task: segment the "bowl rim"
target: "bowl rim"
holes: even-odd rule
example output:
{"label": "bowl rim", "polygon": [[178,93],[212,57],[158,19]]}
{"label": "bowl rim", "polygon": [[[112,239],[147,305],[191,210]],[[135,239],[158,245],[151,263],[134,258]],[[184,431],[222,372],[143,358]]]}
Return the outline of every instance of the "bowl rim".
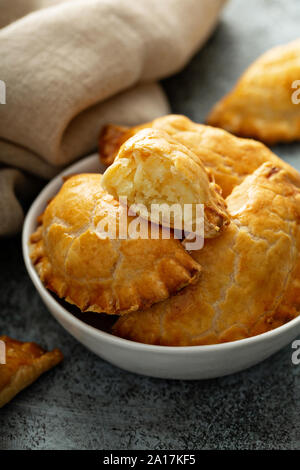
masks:
{"label": "bowl rim", "polygon": [[[22,247],[23,257],[28,274],[35,287],[42,298],[46,298],[51,307],[56,311],[77,329],[82,330],[96,339],[130,349],[161,353],[173,353],[178,354],[187,352],[191,353],[224,351],[230,349],[238,349],[246,345],[250,346],[278,336],[300,325],[300,315],[281,326],[267,332],[247,338],[223,343],[203,345],[183,346],[176,346],[154,345],[121,338],[112,334],[96,328],[75,317],[71,312],[58,303],[41,281],[30,259],[28,241],[31,234],[31,226],[35,224],[38,215],[37,210],[42,205],[46,206],[47,202],[57,190],[62,183],[62,177],[77,172],[92,172],[88,170],[83,170],[88,166],[100,161],[97,154],[93,154],[80,160],[66,168],[50,181],[46,185],[34,200],[27,213],[24,222],[22,233]],[[101,165],[99,162],[99,169],[101,172]]]}

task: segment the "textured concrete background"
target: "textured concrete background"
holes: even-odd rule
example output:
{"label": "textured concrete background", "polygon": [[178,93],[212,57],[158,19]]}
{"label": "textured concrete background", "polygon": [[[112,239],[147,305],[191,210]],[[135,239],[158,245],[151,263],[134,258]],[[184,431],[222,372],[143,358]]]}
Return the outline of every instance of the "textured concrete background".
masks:
{"label": "textured concrete background", "polygon": [[[59,346],[66,356],[63,364],[44,376],[0,411],[0,449],[237,449],[300,449],[300,367],[291,364],[291,346],[287,347],[268,360],[244,372],[216,380],[192,382],[159,380],[137,376],[118,369],[102,361],[71,338],[52,318],[40,301],[25,271],[22,259],[19,238],[1,242],[0,261],[0,331],[20,339],[38,341],[48,348]],[[233,84],[245,67],[261,53],[271,46],[299,37],[300,13],[300,0],[231,0],[214,35],[206,46],[192,61],[183,72],[164,82],[174,112],[182,113],[201,122],[211,107]],[[277,152],[300,169],[300,145],[277,147]]]}

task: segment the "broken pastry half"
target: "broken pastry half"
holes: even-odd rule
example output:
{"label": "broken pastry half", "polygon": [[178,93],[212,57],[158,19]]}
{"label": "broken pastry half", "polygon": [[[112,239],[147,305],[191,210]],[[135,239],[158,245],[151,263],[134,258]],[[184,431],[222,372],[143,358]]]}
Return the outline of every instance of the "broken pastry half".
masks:
{"label": "broken pastry half", "polygon": [[122,145],[114,162],[105,172],[102,179],[102,187],[116,199],[125,197],[129,206],[134,206],[134,211],[141,216],[155,223],[170,227],[200,234],[200,229],[205,238],[212,238],[218,235],[229,222],[229,218],[224,200],[221,195],[220,189],[210,178],[200,159],[188,148],[175,140],[167,133],[161,130],[147,128],[141,130]]}
{"label": "broken pastry half", "polygon": [[274,144],[278,142],[288,142],[300,139],[299,79],[300,75],[300,38],[288,44],[276,47],[268,51],[259,58],[248,68],[230,93],[214,106],[207,119],[208,124],[223,128],[237,135],[255,138],[269,144]]}
{"label": "broken pastry half", "polygon": [[[242,182],[246,176],[252,173],[262,164],[266,162],[285,168],[295,181],[299,181],[299,173],[292,167],[279,158],[262,143],[251,139],[239,138],[222,129],[193,122],[185,116],[179,115],[166,115],[146,124],[131,128],[120,128],[119,126],[109,125],[102,130],[99,148],[101,162],[111,165],[119,151],[120,146],[144,127],[162,130],[168,133],[172,138],[192,151],[204,165],[215,182],[222,190],[222,195],[225,199],[232,191],[234,187]],[[106,143],[104,153],[104,139]]]}
{"label": "broken pastry half", "polygon": [[43,283],[60,297],[77,306],[82,311],[104,312],[110,314],[121,314],[148,307],[154,303],[165,299],[187,285],[197,280],[201,270],[200,266],[185,250],[178,239],[174,239],[173,235],[167,239],[163,239],[163,231],[160,227],[158,239],[151,239],[147,221],[140,234],[135,224],[137,219],[127,215],[127,208],[123,207],[101,187],[102,176],[98,174],[80,174],[68,178],[58,193],[49,204],[40,220],[40,224],[30,240],[31,259]]}
{"label": "broken pastry half", "polygon": [[170,346],[185,346],[213,344],[242,339],[262,333],[282,325],[300,314],[300,190],[291,180],[289,173],[281,167],[266,162],[252,174],[246,177],[242,184],[236,187],[227,199],[228,209],[231,216],[231,222],[221,236],[206,241],[202,250],[192,252],[193,257],[203,268],[200,280],[195,284],[186,288],[177,295],[142,312],[136,312],[120,318],[113,327],[114,333],[121,337],[140,342]]}
{"label": "broken pastry half", "polygon": [[32,384],[38,377],[58,364],[62,361],[63,357],[62,353],[58,349],[48,352],[44,351],[41,347],[34,343],[25,342],[25,343],[12,339],[6,336],[0,336],[0,341],[4,342],[5,348],[6,364],[0,364],[0,408],[10,401],[16,395],[22,390]]}

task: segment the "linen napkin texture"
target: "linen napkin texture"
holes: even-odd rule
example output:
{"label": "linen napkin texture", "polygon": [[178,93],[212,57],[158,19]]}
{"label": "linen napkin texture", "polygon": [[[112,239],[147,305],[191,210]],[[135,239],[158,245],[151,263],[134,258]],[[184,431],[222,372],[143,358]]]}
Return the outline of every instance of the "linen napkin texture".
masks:
{"label": "linen napkin texture", "polygon": [[102,125],[111,122],[118,124],[133,125],[151,120],[169,112],[169,105],[161,88],[157,81],[180,70],[207,39],[216,25],[224,0],[6,0],[1,0],[0,5],[0,174],[0,236],[16,234],[22,228],[23,212],[17,199],[32,189],[31,174],[49,180],[65,166],[96,149],[99,131]]}

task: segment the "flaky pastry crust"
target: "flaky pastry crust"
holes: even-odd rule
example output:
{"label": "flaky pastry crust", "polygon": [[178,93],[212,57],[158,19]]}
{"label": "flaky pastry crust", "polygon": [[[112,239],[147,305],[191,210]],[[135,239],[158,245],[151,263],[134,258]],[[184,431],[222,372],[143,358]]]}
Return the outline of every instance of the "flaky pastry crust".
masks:
{"label": "flaky pastry crust", "polygon": [[[220,190],[210,178],[200,159],[188,148],[171,137],[168,133],[158,129],[147,128],[139,131],[122,145],[113,164],[105,172],[102,179],[102,187],[116,199],[126,196],[128,204],[136,206],[135,212],[153,222],[179,229],[185,227],[187,231],[193,232],[197,231],[196,209],[199,204],[204,205],[204,225],[202,219],[202,214],[199,214],[198,226],[204,226],[204,238],[212,238],[220,234],[221,230],[230,222],[224,199],[221,197]],[[178,208],[177,218],[168,208]],[[160,205],[162,211],[154,212],[155,205]]]}
{"label": "flaky pastry crust", "polygon": [[295,186],[288,171],[270,163],[265,163],[233,190],[232,194],[227,198],[228,210],[232,218],[231,223],[219,237],[206,241],[203,249],[192,253],[195,260],[203,266],[202,276],[198,283],[183,290],[177,295],[142,312],[135,312],[119,319],[113,328],[115,334],[124,338],[145,343],[175,346],[214,344],[241,339],[259,334],[281,325],[298,315],[300,311],[300,188]]}
{"label": "flaky pastry crust", "polygon": [[[299,173],[292,167],[280,159],[270,150],[260,142],[249,139],[239,138],[221,129],[205,125],[195,123],[186,117],[179,115],[167,115],[150,122],[134,128],[127,129],[122,132],[118,131],[118,137],[111,141],[110,154],[105,154],[105,157],[100,151],[100,157],[103,162],[112,163],[117,154],[121,144],[144,127],[150,127],[156,129],[162,129],[170,135],[178,142],[186,146],[200,159],[215,181],[217,185],[221,187],[222,191],[222,196],[225,198],[229,195],[235,186],[240,184],[246,176],[252,173],[262,164],[266,162],[270,162],[276,166],[284,167],[295,181],[299,181]],[[114,134],[114,125],[107,126],[103,131],[107,136]]]}
{"label": "flaky pastry crust", "polygon": [[[84,311],[104,312],[110,314],[122,314],[147,307],[168,297],[190,283],[197,281],[201,269],[199,264],[186,252],[177,239],[162,239],[162,229],[158,239],[135,239],[127,232],[121,233],[120,217],[127,217],[128,227],[133,218],[127,216],[127,210],[101,188],[101,174],[80,174],[68,179],[46,209],[42,217],[41,224],[31,238],[31,258],[41,279],[47,288]],[[106,220],[115,218],[117,225],[114,239],[105,236]]]}
{"label": "flaky pastry crust", "polygon": [[45,352],[38,344],[28,342],[24,343],[10,338],[6,336],[0,336],[0,341],[5,342],[6,352],[6,364],[0,364],[0,408],[6,404],[16,395],[22,390],[34,382],[40,375],[49,370],[62,361],[63,355],[57,348],[50,352]]}
{"label": "flaky pastry crust", "polygon": [[[273,48],[260,57],[248,68],[230,93],[214,106],[207,119],[208,124],[223,128],[237,135],[255,138],[269,144],[299,140],[300,136],[300,108],[297,102],[299,94],[295,88],[299,87],[300,67],[300,39],[287,44]],[[296,93],[296,103],[291,97]]]}
{"label": "flaky pastry crust", "polygon": [[[129,128],[124,126],[110,125],[104,125],[100,132],[99,139],[99,152],[101,156],[102,163],[107,166],[112,164],[117,152],[116,149],[119,149],[125,134],[127,133]],[[129,136],[125,139],[129,138]]]}

